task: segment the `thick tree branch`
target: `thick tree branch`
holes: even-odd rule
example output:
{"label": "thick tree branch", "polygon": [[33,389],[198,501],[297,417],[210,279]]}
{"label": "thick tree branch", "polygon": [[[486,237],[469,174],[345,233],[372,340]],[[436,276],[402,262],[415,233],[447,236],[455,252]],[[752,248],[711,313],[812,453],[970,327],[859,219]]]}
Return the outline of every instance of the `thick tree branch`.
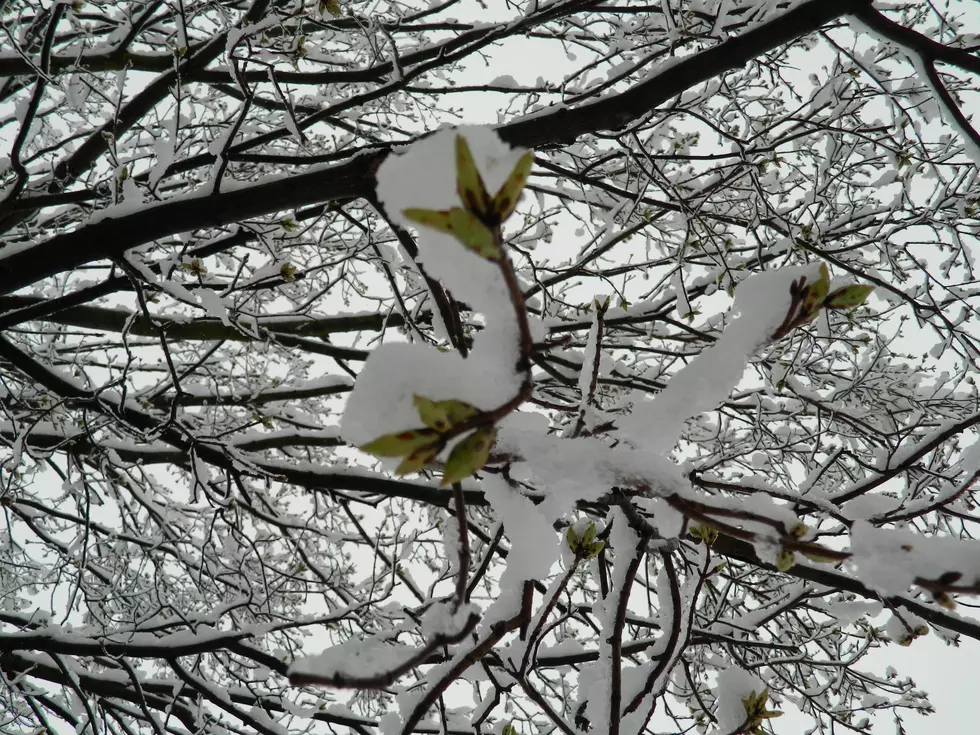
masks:
{"label": "thick tree branch", "polygon": [[[7,294],[32,283],[95,260],[118,256],[138,245],[191,229],[219,226],[257,216],[329,200],[345,200],[366,196],[372,188],[374,172],[388,151],[363,154],[346,163],[319,171],[222,193],[205,198],[190,198],[167,202],[116,218],[109,218],[42,242],[0,251],[0,295]],[[619,129],[689,88],[750,62],[753,58],[777,48],[867,4],[868,0],[810,0],[742,35],[681,60],[625,92],[575,108],[559,108],[499,127],[500,136],[513,145],[530,148],[564,144],[590,132]]]}

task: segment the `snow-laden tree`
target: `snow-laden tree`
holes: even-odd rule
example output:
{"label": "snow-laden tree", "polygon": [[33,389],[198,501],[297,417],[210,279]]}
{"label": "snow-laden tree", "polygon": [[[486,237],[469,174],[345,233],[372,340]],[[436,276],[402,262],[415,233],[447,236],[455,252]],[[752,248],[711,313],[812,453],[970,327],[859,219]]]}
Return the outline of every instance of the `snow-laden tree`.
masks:
{"label": "snow-laden tree", "polygon": [[980,623],[963,611],[980,588],[975,482],[980,475],[977,327],[980,133],[970,119],[980,78],[980,16],[974,3],[848,0],[460,0],[399,2],[267,0],[84,2],[0,0],[0,692],[0,731],[21,734],[430,733],[863,732],[932,706],[908,675],[863,661],[870,650],[933,635],[980,639]]}

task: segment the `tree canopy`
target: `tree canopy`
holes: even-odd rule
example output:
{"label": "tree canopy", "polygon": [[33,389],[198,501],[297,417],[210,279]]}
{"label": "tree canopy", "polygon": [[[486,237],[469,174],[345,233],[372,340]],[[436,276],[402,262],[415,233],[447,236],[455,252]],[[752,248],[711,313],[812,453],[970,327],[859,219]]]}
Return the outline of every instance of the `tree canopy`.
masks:
{"label": "tree canopy", "polygon": [[976,252],[980,225],[980,133],[970,118],[980,96],[980,15],[972,2],[837,0],[376,0],[145,0],[125,2],[0,1],[0,636],[0,731],[137,735],[481,733],[663,733],[864,732],[933,706],[905,671],[879,671],[862,660],[868,652],[933,633],[950,644],[980,636],[980,623],[964,612],[980,591],[975,483],[980,474]]}

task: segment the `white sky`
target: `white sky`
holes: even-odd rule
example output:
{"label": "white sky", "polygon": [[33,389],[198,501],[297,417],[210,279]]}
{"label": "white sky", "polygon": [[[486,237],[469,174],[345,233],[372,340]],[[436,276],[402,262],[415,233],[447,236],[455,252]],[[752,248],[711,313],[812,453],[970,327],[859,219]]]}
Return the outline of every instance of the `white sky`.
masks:
{"label": "white sky", "polygon": [[[902,676],[911,676],[920,689],[928,691],[937,713],[928,717],[907,714],[903,724],[909,735],[921,735],[970,733],[977,729],[974,697],[977,691],[976,661],[980,655],[980,643],[965,638],[959,648],[945,645],[936,635],[915,640],[908,649],[892,645],[871,654],[863,660],[860,668],[880,674],[887,665],[895,666]],[[555,43],[550,45],[554,52],[548,58],[513,52],[515,42],[510,41],[508,54],[495,53],[491,68],[472,67],[473,83],[486,82],[502,75],[511,75],[520,83],[533,84],[539,75],[550,79],[561,78],[560,68],[567,62]],[[504,97],[491,92],[453,95],[452,102],[464,111],[460,123],[497,123],[497,104]],[[797,718],[790,715],[773,723],[777,733],[801,733],[810,718]],[[895,732],[895,727],[890,716],[881,716],[876,719],[873,731],[876,735]],[[973,616],[970,610],[960,607],[960,614]],[[976,17],[980,21],[980,1],[975,6]],[[493,20],[493,11],[486,13],[486,20]]]}
{"label": "white sky", "polygon": [[[977,731],[975,703],[980,681],[976,673],[976,663],[980,654],[980,643],[963,637],[960,647],[947,646],[938,636],[931,635],[915,640],[908,648],[893,644],[870,653],[857,668],[881,675],[888,665],[895,667],[901,677],[911,677],[919,689],[927,691],[936,712],[928,717],[910,712],[903,716],[902,724],[908,735],[960,735]],[[561,78],[561,71],[568,63],[555,44],[551,44],[552,53],[547,56],[519,53],[495,54],[487,68],[473,68],[474,83],[488,82],[501,75],[511,75],[520,84],[533,84],[540,75],[550,80]],[[497,101],[504,97],[493,93],[454,94],[453,102],[462,110],[461,123],[494,124],[498,122]],[[795,716],[788,712],[787,716],[771,722],[776,733],[790,735],[802,734],[811,722],[809,717]],[[872,732],[876,735],[896,733],[896,725],[890,714],[883,713],[873,718]],[[979,21],[969,29],[980,32],[980,2],[974,2],[971,14]],[[980,101],[976,97],[966,111],[968,116],[972,110],[975,120],[980,120]],[[960,605],[959,614],[980,620],[980,616]],[[889,616],[886,611],[874,622],[883,626]],[[529,44],[528,48],[540,50],[542,46]]]}

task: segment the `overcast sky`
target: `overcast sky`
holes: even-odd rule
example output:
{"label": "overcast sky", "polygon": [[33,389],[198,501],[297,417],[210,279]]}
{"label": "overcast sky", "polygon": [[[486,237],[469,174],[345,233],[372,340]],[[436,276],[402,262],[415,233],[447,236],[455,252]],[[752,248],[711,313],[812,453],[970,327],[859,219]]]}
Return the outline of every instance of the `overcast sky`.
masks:
{"label": "overcast sky", "polygon": [[[927,718],[908,713],[903,723],[908,735],[949,735],[968,734],[977,730],[974,699],[980,686],[976,672],[976,663],[980,654],[980,644],[965,638],[959,647],[947,646],[937,635],[916,639],[908,649],[893,644],[871,654],[861,662],[860,668],[881,675],[887,665],[894,666],[902,676],[911,676],[920,689],[927,691],[937,712]],[[508,58],[495,58],[492,67],[472,69],[475,83],[490,80],[502,75],[511,75],[520,83],[533,84],[537,76],[542,75],[551,80],[561,76],[555,73],[564,60],[559,57],[534,59],[532,64],[525,55],[515,55]],[[464,109],[463,123],[495,123],[497,119],[497,105],[503,97],[493,93],[475,93],[456,96],[453,101]],[[798,733],[801,720],[790,716],[774,723],[777,733]],[[875,735],[896,732],[891,716],[881,716],[876,719],[873,731]],[[959,613],[970,616],[973,611],[961,607]],[[977,18],[980,22],[980,0],[975,5]],[[1,149],[7,149],[7,142],[1,138]],[[492,8],[487,20],[494,14]],[[883,624],[885,615],[878,621]]]}
{"label": "overcast sky", "polygon": [[[879,675],[891,664],[902,677],[911,677],[919,689],[927,691],[937,713],[927,716],[910,713],[904,716],[902,724],[909,735],[970,735],[980,729],[976,724],[975,700],[980,690],[980,678],[976,673],[976,664],[980,656],[980,643],[964,637],[959,647],[949,646],[937,636],[931,635],[915,640],[909,648],[893,644],[873,652],[860,662],[859,669]],[[487,82],[502,75],[511,75],[520,84],[534,84],[537,76],[543,76],[550,81],[560,77],[559,70],[565,61],[558,53],[551,58],[536,56],[531,64],[527,54],[496,54],[488,68],[473,68],[474,83]],[[457,96],[454,100],[464,111],[462,123],[493,124],[497,122],[497,105],[502,97],[493,93],[475,93]],[[789,716],[771,722],[779,735],[802,735],[801,725],[806,728],[811,719]],[[872,732],[876,735],[890,735],[897,732],[893,717],[884,713],[873,719]],[[980,29],[980,0],[976,0],[973,6],[977,22],[970,24],[972,30]],[[980,618],[974,611],[960,606],[957,610],[961,615]],[[889,614],[884,613],[875,622],[883,626]],[[980,120],[980,110],[973,110],[975,120]]]}

